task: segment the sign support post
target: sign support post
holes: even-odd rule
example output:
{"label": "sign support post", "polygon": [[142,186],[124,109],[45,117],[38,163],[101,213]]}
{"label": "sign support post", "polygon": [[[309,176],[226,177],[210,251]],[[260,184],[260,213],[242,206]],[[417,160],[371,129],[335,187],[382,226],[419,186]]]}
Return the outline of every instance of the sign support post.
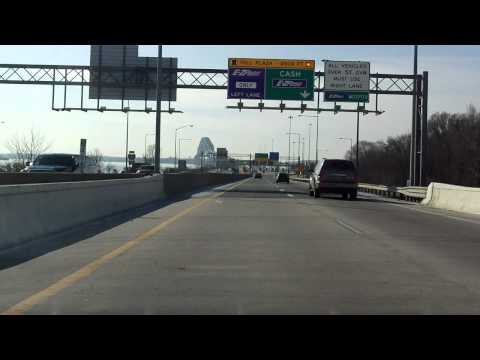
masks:
{"label": "sign support post", "polygon": [[156,98],[157,96],[156,103],[156,121],[155,144],[155,156],[154,169],[155,173],[160,173],[160,150],[161,128],[161,89],[162,67],[162,45],[158,45],[157,70],[157,76],[156,93],[157,91]]}
{"label": "sign support post", "polygon": [[[357,172],[359,172],[359,112],[357,111],[357,124],[356,141],[356,162]],[[357,103],[357,108],[358,110],[359,104],[359,103]]]}

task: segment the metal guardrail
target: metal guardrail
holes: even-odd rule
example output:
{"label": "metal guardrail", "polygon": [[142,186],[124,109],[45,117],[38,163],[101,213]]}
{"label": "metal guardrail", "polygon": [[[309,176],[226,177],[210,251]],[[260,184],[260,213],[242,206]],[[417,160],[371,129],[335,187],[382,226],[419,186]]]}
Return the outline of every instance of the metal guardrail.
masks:
{"label": "metal guardrail", "polygon": [[[418,202],[422,200],[426,197],[427,187],[400,187],[380,185],[363,183],[358,183],[358,190],[360,191],[374,194],[387,197],[396,198],[403,200]],[[306,178],[292,177],[290,179],[293,181],[308,183],[310,179]]]}
{"label": "metal guardrail", "polygon": [[403,200],[419,202],[426,197],[427,187],[401,187],[380,185],[361,183],[359,183],[358,188],[361,191],[375,194],[387,197],[399,198],[399,199]]}

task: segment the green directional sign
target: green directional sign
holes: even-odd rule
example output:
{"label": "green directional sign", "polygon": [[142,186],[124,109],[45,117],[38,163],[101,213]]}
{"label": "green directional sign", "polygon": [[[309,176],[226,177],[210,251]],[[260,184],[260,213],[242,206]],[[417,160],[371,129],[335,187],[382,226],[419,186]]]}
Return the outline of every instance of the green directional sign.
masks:
{"label": "green directional sign", "polygon": [[265,89],[265,99],[270,100],[287,100],[310,101],[314,100],[314,71],[310,70],[290,68],[266,68]]}

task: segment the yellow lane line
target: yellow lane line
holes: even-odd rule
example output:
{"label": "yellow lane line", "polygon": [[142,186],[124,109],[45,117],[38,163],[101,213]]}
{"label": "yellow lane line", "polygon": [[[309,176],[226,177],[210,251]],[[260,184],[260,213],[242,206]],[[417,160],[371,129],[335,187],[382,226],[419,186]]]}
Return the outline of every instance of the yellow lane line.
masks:
{"label": "yellow lane line", "polygon": [[250,180],[248,177],[247,179],[235,184],[221,192],[204,199],[177,214],[165,221],[124,244],[105,255],[91,262],[75,272],[63,278],[46,288],[38,292],[14,305],[0,315],[22,315],[36,305],[43,302],[49,298],[54,296],[62,290],[69,287],[90,275],[99,268],[111,260],[126,252],[143,241],[157,234],[169,225],[177,221],[195,209],[201,206],[210,200],[215,199],[221,196],[226,192]]}

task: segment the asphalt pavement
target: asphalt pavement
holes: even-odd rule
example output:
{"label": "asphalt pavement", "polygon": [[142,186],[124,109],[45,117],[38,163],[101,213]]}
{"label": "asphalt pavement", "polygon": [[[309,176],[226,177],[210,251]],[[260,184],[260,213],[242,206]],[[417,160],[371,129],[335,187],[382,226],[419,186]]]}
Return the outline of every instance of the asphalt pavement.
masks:
{"label": "asphalt pavement", "polygon": [[427,208],[419,204],[360,194],[357,201],[342,200],[338,195],[324,195],[318,199],[309,196],[305,183],[275,184],[273,176],[267,175],[260,179],[251,178],[191,195],[139,214],[109,227],[98,223],[82,235],[63,235],[66,245],[0,270],[0,313],[9,314],[480,314],[480,217]]}

